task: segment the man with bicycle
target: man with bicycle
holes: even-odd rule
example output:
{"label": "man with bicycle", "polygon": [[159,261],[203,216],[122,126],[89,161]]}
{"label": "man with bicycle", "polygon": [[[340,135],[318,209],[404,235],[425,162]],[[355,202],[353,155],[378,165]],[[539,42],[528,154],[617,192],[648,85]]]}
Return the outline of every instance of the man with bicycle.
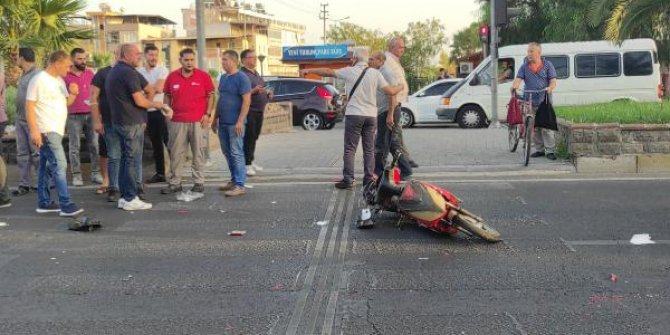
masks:
{"label": "man with bicycle", "polygon": [[[524,92],[524,99],[532,99],[531,103],[534,111],[537,112],[537,108],[545,99],[549,99],[557,84],[557,76],[555,68],[551,62],[541,57],[541,47],[539,43],[531,42],[528,46],[528,55],[526,61],[519,69],[512,86],[512,93],[513,95],[523,82],[525,91],[535,91],[546,90],[546,94],[531,94],[528,92]],[[556,160],[556,154],[555,131],[550,129],[540,128],[536,128],[533,136],[533,140],[536,150],[530,157],[538,157],[545,156],[551,160]]]}

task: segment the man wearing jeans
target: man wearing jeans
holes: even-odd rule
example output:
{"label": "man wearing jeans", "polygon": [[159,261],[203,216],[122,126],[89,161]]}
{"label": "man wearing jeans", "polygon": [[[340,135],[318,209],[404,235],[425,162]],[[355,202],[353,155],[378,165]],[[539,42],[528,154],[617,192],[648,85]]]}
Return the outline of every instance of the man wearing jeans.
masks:
{"label": "man wearing jeans", "polygon": [[[68,114],[67,106],[73,104],[79,89],[75,83],[70,84],[69,92],[62,77],[66,75],[71,64],[68,54],[63,51],[57,51],[49,56],[47,68],[32,79],[28,87],[26,102],[27,120],[30,131],[31,140],[40,150],[40,161],[38,177],[38,213],[60,212],[60,216],[74,216],[84,211],[71,201],[68,190],[66,175],[67,164],[62,144],[63,137]],[[50,178],[54,178],[55,187],[58,194],[59,205],[50,200]]]}
{"label": "man wearing jeans", "polygon": [[[399,123],[394,121],[399,120],[401,109],[394,96],[387,96],[383,90],[377,90],[377,107],[378,111],[377,122],[377,129],[375,149],[375,174],[381,175],[385,167],[388,154],[402,151],[402,145],[400,137],[398,135],[401,131],[401,127]],[[386,56],[383,52],[379,51],[374,53],[370,59],[369,64],[373,68],[378,69],[382,68],[386,60]],[[402,179],[412,175],[412,168],[407,160],[402,155],[398,161]],[[380,71],[388,83],[394,83],[394,77],[384,71]]]}
{"label": "man wearing jeans", "polygon": [[163,108],[163,103],[149,100],[144,94],[139,73],[134,69],[139,66],[141,53],[138,47],[134,44],[122,44],[119,50],[119,60],[109,73],[105,82],[105,89],[110,108],[114,133],[120,138],[121,146],[121,162],[119,180],[119,185],[121,196],[118,202],[118,207],[128,211],[151,209],[152,205],[141,200],[138,196],[138,176],[137,165],[141,162],[142,156],[144,132],[146,125],[146,108]]}
{"label": "man wearing jeans", "polygon": [[[353,62],[352,66],[336,70],[326,68],[310,69],[301,70],[301,76],[312,73],[325,77],[335,77],[345,80],[349,100],[346,107],[344,145],[344,152],[343,159],[344,163],[343,174],[343,179],[334,185],[339,189],[351,189],[354,178],[354,163],[355,155],[361,136],[363,140],[364,162],[364,185],[374,180],[374,158],[375,136],[377,125],[377,91],[382,90],[388,95],[394,96],[405,86],[401,85],[390,86],[378,70],[368,67],[369,51],[368,47],[355,47],[353,53]],[[358,79],[362,78],[353,93],[352,91]]]}
{"label": "man wearing jeans", "polygon": [[72,184],[75,186],[83,186],[83,180],[81,174],[80,151],[80,135],[84,132],[90,157],[91,167],[91,179],[94,183],[101,184],[103,180],[99,170],[98,139],[93,127],[93,121],[91,117],[91,109],[89,104],[90,92],[90,87],[94,74],[92,70],[86,68],[87,55],[84,49],[78,48],[74,48],[70,54],[73,64],[70,70],[64,78],[66,85],[76,83],[79,89],[79,93],[72,105],[68,107],[67,133],[68,133],[69,152],[70,162],[72,173]]}
{"label": "man wearing jeans", "polygon": [[218,133],[223,153],[226,157],[231,175],[231,181],[220,188],[226,196],[232,197],[245,194],[245,186],[246,176],[244,146],[245,124],[251,101],[251,83],[248,76],[238,70],[239,55],[233,50],[226,50],[222,56],[222,66],[226,74],[222,75],[219,81],[219,99],[217,107],[212,123],[213,130]]}
{"label": "man wearing jeans", "polygon": [[39,149],[32,144],[30,140],[30,132],[26,118],[26,96],[29,83],[36,74],[40,72],[35,65],[35,54],[33,50],[29,48],[19,48],[19,53],[17,62],[23,71],[23,73],[17,87],[15,124],[16,134],[17,156],[17,165],[19,172],[19,183],[18,187],[13,193],[14,196],[22,196],[28,194],[33,186],[32,173],[33,168],[37,174],[39,163]]}

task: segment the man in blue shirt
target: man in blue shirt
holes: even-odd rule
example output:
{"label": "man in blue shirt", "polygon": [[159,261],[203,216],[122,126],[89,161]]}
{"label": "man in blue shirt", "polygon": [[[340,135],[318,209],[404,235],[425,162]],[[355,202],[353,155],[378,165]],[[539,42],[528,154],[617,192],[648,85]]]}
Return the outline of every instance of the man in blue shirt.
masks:
{"label": "man in blue shirt", "polygon": [[[532,93],[532,105],[535,112],[544,99],[550,97],[557,84],[557,76],[555,68],[551,62],[541,58],[541,46],[537,43],[533,42],[528,45],[528,52],[527,61],[520,67],[512,86],[512,90],[517,90],[523,81],[525,90],[536,91],[546,89],[546,94],[542,93]],[[545,156],[551,160],[556,160],[555,150],[556,152],[555,133],[552,129],[536,128],[533,135],[533,140],[536,150],[530,157],[538,157]],[[529,99],[530,93],[524,92],[524,99]]]}
{"label": "man in blue shirt", "polygon": [[246,173],[244,147],[245,123],[251,102],[251,83],[248,76],[238,70],[239,55],[234,50],[226,50],[222,56],[222,66],[226,74],[222,75],[219,81],[219,98],[217,106],[212,122],[212,130],[218,133],[222,151],[226,158],[231,175],[231,181],[220,188],[226,196],[232,197],[245,194]]}

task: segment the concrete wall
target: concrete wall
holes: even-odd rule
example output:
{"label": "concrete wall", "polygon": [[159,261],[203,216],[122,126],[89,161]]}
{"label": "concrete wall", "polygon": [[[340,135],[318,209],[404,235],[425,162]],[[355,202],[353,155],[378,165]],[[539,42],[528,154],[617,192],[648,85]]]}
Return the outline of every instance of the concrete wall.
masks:
{"label": "concrete wall", "polygon": [[565,143],[569,154],[575,164],[578,173],[665,173],[670,172],[670,124],[576,124],[559,118],[558,123],[557,143]]}

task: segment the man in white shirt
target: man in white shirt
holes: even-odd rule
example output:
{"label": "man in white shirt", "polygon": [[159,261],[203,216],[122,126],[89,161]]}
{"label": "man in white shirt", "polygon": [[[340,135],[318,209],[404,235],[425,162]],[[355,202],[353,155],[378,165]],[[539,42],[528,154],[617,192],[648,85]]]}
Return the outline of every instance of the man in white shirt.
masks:
{"label": "man in white shirt", "polygon": [[347,88],[348,96],[345,119],[344,159],[343,179],[334,185],[339,189],[351,189],[354,178],[354,158],[361,136],[363,139],[364,163],[364,185],[374,180],[374,157],[375,135],[377,124],[377,91],[381,89],[388,95],[392,96],[403,90],[403,85],[392,86],[388,84],[379,71],[373,68],[368,68],[368,61],[370,53],[368,47],[355,47],[353,53],[352,66],[336,70],[326,68],[310,69],[301,70],[301,76],[312,73],[324,77],[336,77],[344,80]]}
{"label": "man in white shirt", "polygon": [[[84,211],[71,201],[68,190],[66,176],[67,163],[62,145],[62,141],[68,115],[68,106],[73,104],[79,92],[79,86],[75,83],[71,83],[69,88],[66,88],[65,82],[62,78],[67,74],[72,63],[67,52],[57,51],[49,56],[47,69],[39,73],[32,79],[28,87],[26,102],[27,121],[30,131],[30,139],[40,150],[40,159],[38,177],[38,213],[60,212],[60,216],[74,216]],[[59,205],[50,200],[50,178],[54,178],[55,187],[58,194]]]}
{"label": "man in white shirt", "polygon": [[[147,131],[151,140],[156,173],[150,178],[146,180],[147,184],[166,182],[165,173],[165,165],[164,148],[168,143],[168,130],[164,115],[159,111],[155,109],[148,109]],[[137,69],[155,90],[154,101],[162,102],[164,96],[163,92],[164,84],[169,72],[165,67],[159,64],[159,50],[155,45],[151,44],[145,47],[144,52],[144,66]]]}
{"label": "man in white shirt", "polygon": [[[406,80],[405,72],[401,64],[400,59],[405,54],[405,42],[403,38],[399,36],[394,36],[389,40],[386,53],[385,52],[386,61],[380,70],[387,82],[394,84],[404,84],[404,89],[397,94],[396,99],[398,105],[395,107],[399,108],[404,103],[408,102],[409,87]],[[397,127],[394,131],[400,142],[402,153],[402,157],[407,160],[412,168],[417,168],[418,164],[411,160],[409,153],[403,139],[402,127]],[[404,178],[410,178],[407,174]]]}

